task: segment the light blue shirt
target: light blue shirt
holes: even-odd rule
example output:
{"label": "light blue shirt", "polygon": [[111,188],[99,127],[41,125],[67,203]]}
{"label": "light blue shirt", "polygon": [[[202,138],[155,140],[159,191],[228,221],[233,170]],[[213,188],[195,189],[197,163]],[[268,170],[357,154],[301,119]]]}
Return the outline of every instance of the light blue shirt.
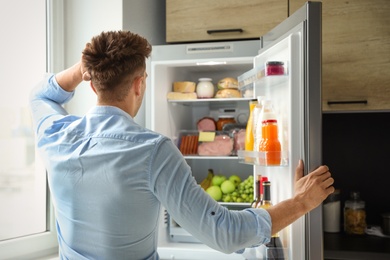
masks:
{"label": "light blue shirt", "polygon": [[83,117],[69,115],[61,106],[73,97],[74,92],[66,92],[57,83],[54,76],[50,74],[31,93],[30,103],[37,140],[37,147],[47,169],[49,185],[55,208],[60,254],[61,259],[159,259],[157,252],[159,216],[162,206],[166,209],[175,221],[205,244],[217,250],[227,253],[231,253],[243,248],[268,242],[271,231],[271,220],[267,211],[260,209],[251,209],[240,211],[230,211],[213,200],[196,182],[191,173],[191,169],[177,148],[170,139],[136,124],[131,116],[117,107],[107,106],[95,106]]}

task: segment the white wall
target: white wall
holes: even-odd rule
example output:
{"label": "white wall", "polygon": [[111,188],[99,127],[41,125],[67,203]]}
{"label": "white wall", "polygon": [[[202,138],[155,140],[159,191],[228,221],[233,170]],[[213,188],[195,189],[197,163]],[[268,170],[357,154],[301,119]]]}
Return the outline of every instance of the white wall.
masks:
{"label": "white wall", "polygon": [[[64,20],[64,44],[65,48],[64,53],[65,58],[64,65],[66,67],[70,66],[76,62],[80,58],[81,52],[85,44],[93,36],[103,31],[124,29],[137,33],[147,38],[152,45],[158,45],[165,44],[165,0],[64,0],[64,11],[65,15]],[[96,97],[90,88],[88,83],[84,83],[77,90],[74,98],[67,106],[68,111],[73,114],[80,115],[85,114],[96,101]],[[147,126],[145,113],[149,110],[145,108],[145,99],[135,119],[137,123],[143,126]]]}
{"label": "white wall", "polygon": [[[35,255],[56,251],[57,243],[54,227],[46,232],[47,225],[46,218],[46,178],[45,171],[39,160],[35,160],[34,151],[34,144],[30,113],[28,106],[28,97],[35,84],[42,79],[46,71],[46,29],[45,0],[0,0],[0,31],[1,35],[0,46],[0,119],[1,123],[0,134],[0,259],[33,259]],[[29,255],[24,257],[20,255]]]}
{"label": "white wall", "polygon": [[[115,30],[122,30],[122,0],[66,0],[64,3],[64,53],[65,59],[64,66],[68,67],[74,64],[80,59],[82,50],[84,49],[86,43],[89,42],[92,37],[104,31]],[[68,113],[79,115],[85,114],[96,102],[96,96],[87,82],[83,82],[76,90],[76,95],[67,105]]]}
{"label": "white wall", "polygon": [[46,52],[45,19],[45,5],[44,1],[37,2],[28,0],[10,1],[1,0],[0,5],[0,31],[1,35],[0,48],[0,85],[2,92],[0,96],[0,107],[17,106],[24,106],[28,103],[29,87],[42,78],[46,68],[45,56]]}

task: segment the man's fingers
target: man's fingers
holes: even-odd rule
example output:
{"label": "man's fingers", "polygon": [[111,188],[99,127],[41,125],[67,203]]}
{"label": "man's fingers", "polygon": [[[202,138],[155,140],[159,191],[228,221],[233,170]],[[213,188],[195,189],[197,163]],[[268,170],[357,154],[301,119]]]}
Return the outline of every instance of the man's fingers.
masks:
{"label": "man's fingers", "polygon": [[303,177],[304,173],[304,169],[303,162],[302,160],[299,160],[297,168],[296,167],[295,182],[296,182]]}
{"label": "man's fingers", "polygon": [[85,71],[82,75],[82,79],[85,81],[90,81],[91,79],[91,77],[90,73],[86,71],[86,73]]}
{"label": "man's fingers", "polygon": [[328,166],[324,165],[323,165],[319,167],[313,172],[316,175],[321,175],[325,174],[329,172],[329,170]]}
{"label": "man's fingers", "polygon": [[326,188],[332,186],[334,183],[334,179],[331,177],[326,178],[323,182],[323,184]]}

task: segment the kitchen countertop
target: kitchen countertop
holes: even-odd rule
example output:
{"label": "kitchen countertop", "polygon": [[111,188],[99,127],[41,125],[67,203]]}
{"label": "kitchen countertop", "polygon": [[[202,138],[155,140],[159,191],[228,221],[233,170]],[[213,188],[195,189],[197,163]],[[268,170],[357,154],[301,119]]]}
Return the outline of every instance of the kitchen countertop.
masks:
{"label": "kitchen countertop", "polygon": [[366,235],[349,235],[342,233],[324,233],[324,253],[325,259],[366,260],[366,259],[373,260],[390,259],[390,238],[386,237],[382,237]]}

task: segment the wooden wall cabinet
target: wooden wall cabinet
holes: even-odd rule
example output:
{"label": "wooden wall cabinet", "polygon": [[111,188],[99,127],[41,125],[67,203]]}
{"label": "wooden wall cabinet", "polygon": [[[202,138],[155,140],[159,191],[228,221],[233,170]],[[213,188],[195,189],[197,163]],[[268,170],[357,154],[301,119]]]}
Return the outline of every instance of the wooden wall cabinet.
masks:
{"label": "wooden wall cabinet", "polygon": [[[373,111],[390,110],[390,0],[373,0],[369,1],[363,0],[323,0],[322,5],[322,63],[323,111]],[[306,2],[303,0],[290,0],[290,15]]]}
{"label": "wooden wall cabinet", "polygon": [[244,1],[230,0],[215,0],[211,1],[207,0],[166,0],[166,40],[168,43],[213,41],[226,40],[251,39],[258,38],[288,17],[288,0],[248,0]]}

